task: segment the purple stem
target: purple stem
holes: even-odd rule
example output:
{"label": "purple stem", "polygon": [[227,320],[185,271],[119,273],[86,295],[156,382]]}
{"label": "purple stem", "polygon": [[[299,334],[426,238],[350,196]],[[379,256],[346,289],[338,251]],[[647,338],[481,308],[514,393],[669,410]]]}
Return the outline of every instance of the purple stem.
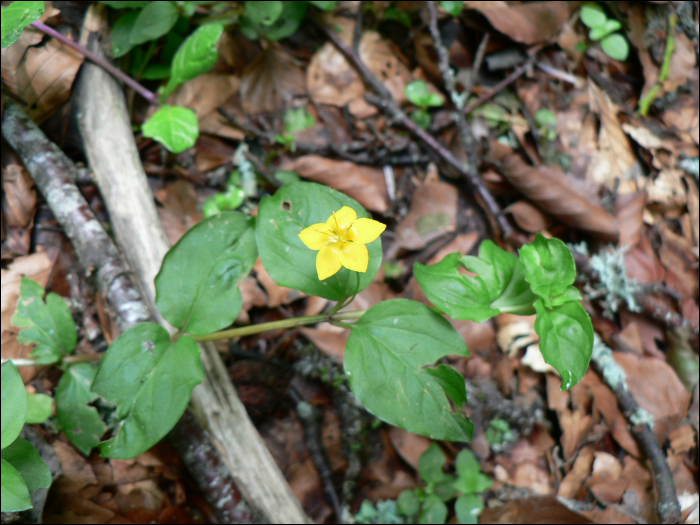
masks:
{"label": "purple stem", "polygon": [[91,61],[101,67],[113,76],[131,88],[145,98],[150,104],[158,104],[158,96],[154,93],[144,87],[119,69],[109,63],[103,58],[90,51],[81,45],[66,37],[52,28],[39,21],[34,21],[31,25],[46,34],[56,39],[75,50]]}

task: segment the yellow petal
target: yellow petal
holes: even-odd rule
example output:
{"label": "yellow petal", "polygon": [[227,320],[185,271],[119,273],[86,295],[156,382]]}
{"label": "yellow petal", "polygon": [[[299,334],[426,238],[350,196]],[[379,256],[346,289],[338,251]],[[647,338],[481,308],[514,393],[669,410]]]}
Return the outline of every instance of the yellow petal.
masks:
{"label": "yellow petal", "polygon": [[351,270],[364,273],[367,269],[368,265],[368,250],[363,244],[355,243],[348,243],[340,252],[339,261],[343,266]]}
{"label": "yellow petal", "polygon": [[328,226],[324,223],[317,223],[303,230],[298,236],[307,247],[313,250],[319,250],[323,248],[329,243]]}
{"label": "yellow petal", "polygon": [[351,208],[347,206],[343,206],[340,210],[331,215],[327,222],[327,227],[335,231],[338,230],[343,231],[349,227],[357,218],[357,213]]}
{"label": "yellow petal", "polygon": [[349,233],[353,233],[353,236],[348,235],[348,239],[353,241],[354,243],[367,244],[377,239],[382,232],[386,229],[386,225],[372,219],[364,218],[360,218],[355,221]]}
{"label": "yellow petal", "polygon": [[341,267],[341,264],[339,254],[339,250],[335,247],[324,247],[317,253],[316,266],[319,280],[324,280],[338,272]]}

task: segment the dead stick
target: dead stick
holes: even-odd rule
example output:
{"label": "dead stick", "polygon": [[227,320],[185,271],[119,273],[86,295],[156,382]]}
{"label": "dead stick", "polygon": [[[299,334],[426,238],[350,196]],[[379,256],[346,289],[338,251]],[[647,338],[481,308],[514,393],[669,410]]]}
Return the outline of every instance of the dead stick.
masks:
{"label": "dead stick", "polygon": [[658,494],[657,511],[662,523],[680,523],[681,513],[678,501],[676,488],[672,473],[665,456],[651,426],[653,423],[652,416],[642,409],[634,398],[629,389],[624,371],[613,358],[611,349],[604,344],[596,334],[591,362],[596,370],[615,394],[622,412],[631,423],[630,431],[637,440],[641,448],[651,463],[654,474]]}
{"label": "dead stick", "polygon": [[365,100],[385,111],[391,118],[402,125],[465,178],[469,181],[480,197],[486,212],[493,216],[506,237],[512,237],[514,232],[512,228],[501,212],[499,205],[483,183],[475,169],[470,169],[434,138],[409,118],[404,111],[399,108],[389,91],[369,69],[355,52],[337,35],[333,29],[319,25],[331,41],[351,64],[355,67],[366,84],[372,88],[378,95],[365,94]]}
{"label": "dead stick", "polygon": [[[86,277],[94,276],[101,292],[116,319],[117,326],[122,333],[139,323],[154,320],[138,289],[134,285],[129,272],[123,262],[119,251],[94,214],[75,184],[76,166],[55,144],[51,142],[18,105],[7,101],[2,122],[2,134],[20,157],[74,247]],[[183,462],[196,480],[209,479],[216,473],[217,484],[208,483],[198,485],[208,502],[216,509],[217,516],[223,523],[251,523],[253,518],[241,502],[242,496],[232,479],[221,466],[222,460],[212,454],[202,455],[201,450],[214,450],[203,429],[198,426],[191,415],[178,422],[174,431],[175,435],[195,437],[199,440],[190,442],[191,453],[183,456]],[[64,357],[64,363],[73,363],[102,358],[102,354],[88,354]]]}
{"label": "dead stick", "polygon": [[[154,278],[168,249],[168,245],[140,159],[134,138],[123,92],[111,76],[94,64],[85,63],[78,87],[78,123],[85,145],[86,154],[109,212],[116,236],[149,305],[155,304]],[[306,523],[310,521],[246,412],[220,356],[212,343],[201,343],[202,361],[205,371],[204,381],[193,392],[190,406],[195,417],[211,437],[215,448],[221,456],[223,463],[250,505],[269,523]],[[109,29],[103,4],[93,4],[88,8],[80,41],[87,43],[90,39],[92,52],[103,53],[99,43]],[[151,311],[156,315],[157,310],[154,305]]]}

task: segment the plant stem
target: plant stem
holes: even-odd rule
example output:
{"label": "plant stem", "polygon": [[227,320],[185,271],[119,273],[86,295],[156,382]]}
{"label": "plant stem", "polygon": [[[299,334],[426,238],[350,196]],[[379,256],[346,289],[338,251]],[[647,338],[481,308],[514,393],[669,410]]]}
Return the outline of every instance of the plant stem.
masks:
{"label": "plant stem", "polygon": [[647,115],[652,104],[660,92],[663,84],[669,75],[671,58],[675,49],[675,27],[679,18],[675,14],[671,14],[668,19],[667,38],[664,58],[657,81],[645,96],[639,102],[639,106],[638,113],[643,116]]}
{"label": "plant stem", "polygon": [[81,54],[88,59],[104,69],[113,76],[137,92],[147,100],[150,104],[158,104],[158,96],[154,93],[144,87],[129,76],[108,62],[103,58],[93,53],[81,45],[75,42],[48,26],[41,22],[35,21],[31,25],[40,31],[58,40]]}
{"label": "plant stem", "polygon": [[201,336],[191,336],[198,342],[219,340],[224,339],[230,339],[234,337],[247,336],[273,330],[292,328],[305,325],[316,324],[320,322],[359,319],[365,312],[364,310],[356,311],[342,312],[331,315],[327,314],[322,314],[311,316],[294,318],[235,328]]}
{"label": "plant stem", "polygon": [[[71,364],[89,361],[99,361],[104,357],[104,353],[93,353],[89,354],[67,355],[60,362],[64,364]],[[32,358],[14,358],[12,359],[3,359],[2,362],[11,361],[16,367],[29,366],[51,366],[49,365],[38,364],[36,360]]]}

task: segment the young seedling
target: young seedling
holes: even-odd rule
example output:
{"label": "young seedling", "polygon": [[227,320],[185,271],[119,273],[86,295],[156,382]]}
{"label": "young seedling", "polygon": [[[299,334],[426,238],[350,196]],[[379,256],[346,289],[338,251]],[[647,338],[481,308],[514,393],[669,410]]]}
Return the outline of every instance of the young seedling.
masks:
{"label": "young seedling", "polygon": [[415,80],[406,85],[404,92],[409,101],[418,107],[411,115],[411,119],[423,129],[428,129],[432,121],[428,109],[432,107],[439,107],[443,105],[444,101],[443,97],[438,94],[430,92],[427,83],[421,80]]}
{"label": "young seedling", "polygon": [[629,46],[626,39],[620,34],[615,32],[622,28],[622,24],[618,20],[608,18],[604,10],[599,6],[592,3],[582,5],[580,12],[581,21],[590,29],[589,34],[589,38],[594,41],[601,41],[601,46],[603,50],[610,58],[620,61],[625,61],[629,54]]}

